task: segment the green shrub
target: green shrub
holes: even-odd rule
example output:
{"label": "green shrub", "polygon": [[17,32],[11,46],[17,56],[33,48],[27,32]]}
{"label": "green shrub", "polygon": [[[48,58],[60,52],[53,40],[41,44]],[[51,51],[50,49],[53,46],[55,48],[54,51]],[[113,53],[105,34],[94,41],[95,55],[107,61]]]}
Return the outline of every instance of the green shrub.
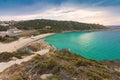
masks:
{"label": "green shrub", "polygon": [[13,80],[24,80],[19,76],[15,76],[14,75]]}
{"label": "green shrub", "polygon": [[18,37],[14,36],[12,37],[11,35],[11,37],[6,35],[5,37],[1,37],[0,35],[0,42],[8,43],[19,39]]}

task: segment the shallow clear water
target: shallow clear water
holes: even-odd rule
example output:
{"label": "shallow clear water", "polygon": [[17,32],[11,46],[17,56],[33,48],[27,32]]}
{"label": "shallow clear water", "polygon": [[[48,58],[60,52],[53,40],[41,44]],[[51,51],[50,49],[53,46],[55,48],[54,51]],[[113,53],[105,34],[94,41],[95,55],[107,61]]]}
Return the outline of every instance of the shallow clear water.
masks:
{"label": "shallow clear water", "polygon": [[120,59],[120,31],[100,31],[96,32],[72,32],[70,33],[56,34],[45,38],[45,42],[46,40],[49,44],[53,45],[59,49],[68,48],[73,52],[82,56],[89,59],[98,60],[113,60]]}

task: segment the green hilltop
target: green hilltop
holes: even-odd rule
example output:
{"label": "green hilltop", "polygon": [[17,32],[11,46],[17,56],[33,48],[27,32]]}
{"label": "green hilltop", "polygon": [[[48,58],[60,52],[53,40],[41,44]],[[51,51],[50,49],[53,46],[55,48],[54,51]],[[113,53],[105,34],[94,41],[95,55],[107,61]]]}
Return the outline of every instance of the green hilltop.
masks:
{"label": "green hilltop", "polygon": [[15,24],[14,26],[18,28],[19,29],[27,30],[36,29],[41,31],[42,32],[58,32],[67,31],[82,30],[89,30],[102,29],[106,29],[106,27],[102,25],[96,24],[90,24],[77,22],[71,21],[62,21],[52,20],[42,19],[38,19],[36,20],[31,20],[25,21],[21,21]]}

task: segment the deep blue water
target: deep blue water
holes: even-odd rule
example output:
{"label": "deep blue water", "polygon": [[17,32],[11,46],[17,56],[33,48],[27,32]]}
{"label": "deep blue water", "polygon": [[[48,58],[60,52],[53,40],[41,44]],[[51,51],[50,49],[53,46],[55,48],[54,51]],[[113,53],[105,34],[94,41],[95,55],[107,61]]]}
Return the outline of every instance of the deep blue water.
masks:
{"label": "deep blue water", "polygon": [[71,51],[84,57],[89,59],[98,60],[115,60],[120,59],[120,31],[116,30],[117,31],[106,31],[90,32],[74,32],[68,33],[56,34],[45,38],[45,42],[46,40],[49,44],[53,45],[59,49],[69,48]]}

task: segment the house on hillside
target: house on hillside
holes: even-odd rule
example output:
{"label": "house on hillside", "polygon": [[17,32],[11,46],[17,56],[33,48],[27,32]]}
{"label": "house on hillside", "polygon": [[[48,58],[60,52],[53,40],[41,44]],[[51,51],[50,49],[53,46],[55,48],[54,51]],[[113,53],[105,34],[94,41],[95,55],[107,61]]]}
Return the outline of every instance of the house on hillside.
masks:
{"label": "house on hillside", "polygon": [[9,26],[9,24],[3,21],[0,21],[0,26]]}
{"label": "house on hillside", "polygon": [[0,37],[5,37],[6,35],[6,31],[0,31]]}
{"label": "house on hillside", "polygon": [[1,25],[0,23],[0,26],[9,26],[9,24],[2,23]]}
{"label": "house on hillside", "polygon": [[51,26],[45,26],[45,29],[51,29]]}
{"label": "house on hillside", "polygon": [[6,35],[11,36],[19,36],[22,32],[23,31],[16,28],[12,28],[12,29],[7,30]]}

